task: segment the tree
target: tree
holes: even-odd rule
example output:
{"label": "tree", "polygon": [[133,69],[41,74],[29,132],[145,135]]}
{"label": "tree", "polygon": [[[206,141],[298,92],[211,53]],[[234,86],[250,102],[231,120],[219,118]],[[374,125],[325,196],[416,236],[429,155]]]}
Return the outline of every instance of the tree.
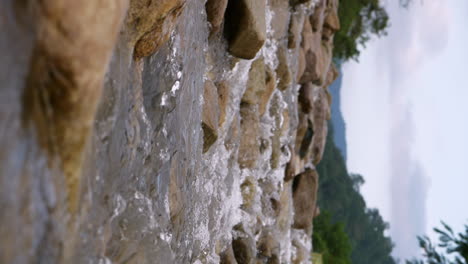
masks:
{"label": "tree", "polygon": [[351,264],[351,245],[348,236],[344,230],[344,225],[341,223],[332,223],[330,214],[326,211],[324,211],[319,216],[314,219],[314,227],[313,240],[314,250],[322,254],[323,256],[324,263],[345,264]]}
{"label": "tree", "polygon": [[334,57],[341,61],[345,61],[351,59],[357,60],[360,54],[360,49],[370,40],[372,35],[378,36],[379,37],[387,34],[386,30],[389,25],[389,17],[385,9],[380,4],[380,0],[340,0],[338,13],[340,20],[341,27],[334,38]]}
{"label": "tree", "polygon": [[[418,237],[419,245],[423,252],[423,260],[414,259],[410,261],[406,261],[406,264],[455,264],[468,264],[468,225],[465,225],[465,229],[464,233],[455,234],[450,226],[442,222],[443,229],[436,228],[432,229],[439,235],[439,243],[436,247],[427,236]],[[445,252],[442,251],[437,248],[445,249]]]}

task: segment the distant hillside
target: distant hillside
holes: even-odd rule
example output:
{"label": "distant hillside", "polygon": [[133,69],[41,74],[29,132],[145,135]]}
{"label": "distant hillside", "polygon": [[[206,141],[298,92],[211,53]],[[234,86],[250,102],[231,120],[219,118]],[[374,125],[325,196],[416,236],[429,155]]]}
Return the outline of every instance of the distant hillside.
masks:
{"label": "distant hillside", "polygon": [[332,115],[332,119],[331,121],[333,125],[334,129],[334,140],[335,144],[339,149],[345,161],[347,160],[347,156],[346,131],[346,125],[342,114],[341,107],[341,100],[340,95],[342,84],[342,74],[341,67],[338,67],[339,73],[339,77],[332,84],[329,88],[333,100],[331,109]]}

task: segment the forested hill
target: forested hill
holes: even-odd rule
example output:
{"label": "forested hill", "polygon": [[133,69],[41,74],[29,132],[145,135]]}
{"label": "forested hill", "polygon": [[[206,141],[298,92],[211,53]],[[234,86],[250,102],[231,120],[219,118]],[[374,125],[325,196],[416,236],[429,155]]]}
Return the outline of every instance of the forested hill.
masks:
{"label": "forested hill", "polygon": [[[330,128],[323,158],[317,169],[320,176],[319,183],[318,203],[322,213],[313,221],[321,224],[325,221],[331,221],[331,225],[341,222],[348,237],[351,248],[351,262],[344,261],[339,263],[368,264],[395,264],[395,260],[391,257],[391,253],[393,246],[391,239],[385,235],[385,231],[389,228],[388,224],[383,220],[377,209],[373,209],[367,208],[366,203],[359,190],[364,181],[363,176],[348,173],[345,162],[341,154],[334,141],[334,135],[333,127],[330,123]],[[337,235],[323,234],[317,234],[326,237],[333,237],[336,240]],[[331,220],[326,220],[327,216]]]}
{"label": "forested hill", "polygon": [[329,90],[332,96],[333,100],[331,111],[332,116],[331,121],[332,121],[335,133],[333,138],[336,145],[340,150],[342,154],[345,161],[347,160],[347,154],[346,131],[346,124],[342,113],[341,106],[341,97],[340,93],[341,93],[343,74],[340,66],[338,66],[339,73],[339,77],[329,86]]}

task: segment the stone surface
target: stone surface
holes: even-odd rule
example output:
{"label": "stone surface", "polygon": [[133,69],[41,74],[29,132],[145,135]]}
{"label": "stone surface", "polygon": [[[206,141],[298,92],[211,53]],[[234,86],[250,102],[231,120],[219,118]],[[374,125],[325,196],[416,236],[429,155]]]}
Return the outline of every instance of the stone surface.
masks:
{"label": "stone surface", "polygon": [[254,264],[255,262],[256,253],[256,249],[255,244],[253,239],[249,237],[238,237],[232,241],[232,246],[235,258],[237,262],[237,263]]}
{"label": "stone surface", "polygon": [[258,158],[260,154],[259,145],[259,119],[258,106],[243,103],[240,107],[240,114],[241,118],[240,125],[241,138],[240,142],[238,158],[238,163],[241,168],[253,168],[256,166]]}
{"label": "stone surface", "polygon": [[225,12],[228,2],[228,0],[208,0],[206,3],[206,9],[208,22],[211,24],[211,32],[214,33],[218,32],[223,21]]}
{"label": "stone surface", "polygon": [[326,140],[326,136],[328,132],[328,117],[330,114],[330,107],[328,104],[328,99],[325,90],[322,88],[317,86],[313,86],[312,94],[313,100],[311,116],[312,125],[314,133],[313,134],[311,155],[313,164],[316,165],[319,163],[322,158],[325,147]]}
{"label": "stone surface", "polygon": [[223,125],[226,119],[226,114],[229,101],[229,87],[227,83],[223,81],[216,84],[218,96],[219,108],[219,126]]}
{"label": "stone surface", "polygon": [[176,26],[177,20],[181,13],[185,4],[185,0],[165,0],[157,1],[135,0],[130,0],[130,4],[125,21],[126,27],[127,28],[126,33],[130,40],[131,45],[135,45],[135,47],[133,55],[135,59],[139,59],[151,55],[155,52],[168,40],[170,35]]}
{"label": "stone surface", "polygon": [[289,21],[290,17],[289,6],[289,0],[269,0],[270,8],[273,13],[273,17],[271,23],[271,27],[273,31],[273,38],[277,39],[281,39],[286,36],[288,29]]}
{"label": "stone surface", "polygon": [[277,76],[279,80],[277,88],[282,91],[286,90],[290,85],[292,81],[292,75],[288,65],[287,50],[286,48],[280,47],[277,52],[278,64],[276,71]]}
{"label": "stone surface", "polygon": [[312,47],[314,45],[316,45],[313,38],[314,34],[312,30],[312,27],[309,19],[304,19],[304,23],[302,33],[301,47],[303,48],[305,52],[309,51]]}
{"label": "stone surface", "polygon": [[261,116],[266,112],[267,108],[267,106],[274,91],[276,86],[276,79],[275,75],[272,70],[267,67],[265,79],[265,91],[261,94],[259,106],[260,116]]}
{"label": "stone surface", "polygon": [[242,103],[245,103],[255,105],[259,104],[262,97],[266,90],[266,72],[265,65],[263,57],[261,57],[252,62],[249,72],[247,86],[247,87],[242,97]]}
{"label": "stone surface", "polygon": [[307,232],[311,229],[312,221],[314,216],[316,205],[317,199],[318,179],[318,175],[315,170],[307,169],[306,171],[300,174],[294,178],[293,185],[293,193],[294,215],[294,223],[292,227],[305,230]]}
{"label": "stone surface", "polygon": [[266,23],[265,18],[266,0],[239,0],[235,1],[229,1],[226,13],[226,18],[225,27],[228,32],[229,48],[229,52],[234,56],[245,59],[253,59],[264,43],[266,39]]}
{"label": "stone surface", "polygon": [[306,56],[303,49],[301,48],[299,49],[298,60],[298,68],[296,78],[296,80],[300,80],[302,77],[305,71],[306,67]]}
{"label": "stone surface", "polygon": [[291,16],[288,31],[288,48],[290,49],[294,49],[297,47],[301,40],[301,34],[299,26],[298,18],[295,16]]}
{"label": "stone surface", "polygon": [[233,250],[232,245],[229,245],[226,250],[221,253],[220,256],[220,264],[238,264],[234,255],[234,251]]}
{"label": "stone surface", "polygon": [[204,99],[202,116],[203,142],[203,152],[206,152],[217,139],[218,137],[219,110],[218,96],[217,89],[211,80],[206,80],[204,87]]}

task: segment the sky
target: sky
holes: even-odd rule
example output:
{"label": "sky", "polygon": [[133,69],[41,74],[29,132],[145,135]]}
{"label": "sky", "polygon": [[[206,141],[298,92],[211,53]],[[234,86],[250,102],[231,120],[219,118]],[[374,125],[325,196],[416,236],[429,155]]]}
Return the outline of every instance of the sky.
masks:
{"label": "sky", "polygon": [[468,0],[418,0],[408,9],[400,8],[397,0],[386,0],[385,5],[390,16],[391,26],[386,37],[373,39],[362,52],[358,62],[348,62],[343,66],[342,109],[346,124],[346,136],[348,148],[348,158],[347,163],[349,171],[362,174],[367,182],[361,189],[369,207],[378,208],[382,215],[390,224],[390,234],[396,245],[394,252],[395,257],[404,259],[419,255],[416,235],[428,234],[431,238],[436,238],[431,229],[443,220],[460,232],[464,224],[468,224],[468,84]]}

